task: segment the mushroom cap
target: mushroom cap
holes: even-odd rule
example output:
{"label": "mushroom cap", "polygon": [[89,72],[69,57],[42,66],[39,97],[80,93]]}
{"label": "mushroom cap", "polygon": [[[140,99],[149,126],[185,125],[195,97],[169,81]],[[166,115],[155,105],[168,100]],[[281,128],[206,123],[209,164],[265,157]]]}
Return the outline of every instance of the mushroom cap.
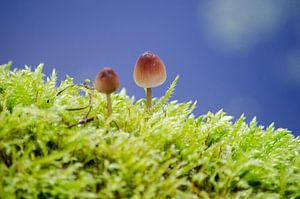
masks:
{"label": "mushroom cap", "polygon": [[120,83],[119,82],[119,78],[115,71],[112,68],[108,67],[104,67],[97,75],[94,84],[94,88],[98,91],[102,93],[109,94],[115,91],[119,88]]}
{"label": "mushroom cap", "polygon": [[134,72],[134,80],[137,85],[144,88],[149,88],[156,87],[164,83],[167,77],[166,72],[165,66],[160,57],[151,52],[146,51],[138,59],[135,65]]}

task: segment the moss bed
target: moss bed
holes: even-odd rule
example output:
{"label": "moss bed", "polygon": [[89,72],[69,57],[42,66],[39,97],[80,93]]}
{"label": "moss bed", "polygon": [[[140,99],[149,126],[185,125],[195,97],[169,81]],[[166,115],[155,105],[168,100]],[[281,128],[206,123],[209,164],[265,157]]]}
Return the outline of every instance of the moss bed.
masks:
{"label": "moss bed", "polygon": [[0,198],[145,198],[296,198],[300,198],[300,139],[295,137],[286,129],[275,129],[273,124],[268,127],[258,125],[255,118],[249,123],[245,123],[243,116],[236,120],[222,111],[207,114],[195,117],[192,112],[197,104],[192,102],[184,103],[169,100],[177,82],[177,77],[161,99],[153,99],[154,106],[149,113],[145,112],[145,99],[136,100],[126,94],[125,89],[113,95],[113,114],[107,118],[105,96],[81,85],[74,84],[72,78],[68,77],[60,83],[56,82],[55,70],[50,77],[45,78],[40,64],[33,72],[29,67],[11,70],[10,63],[0,66]]}

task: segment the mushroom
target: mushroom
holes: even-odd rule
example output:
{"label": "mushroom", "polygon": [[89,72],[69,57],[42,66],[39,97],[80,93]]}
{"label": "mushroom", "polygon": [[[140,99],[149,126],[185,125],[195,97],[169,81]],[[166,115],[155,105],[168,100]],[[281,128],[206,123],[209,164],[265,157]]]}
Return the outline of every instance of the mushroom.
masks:
{"label": "mushroom", "polygon": [[99,92],[106,94],[107,102],[107,106],[108,116],[110,116],[112,112],[111,94],[119,88],[119,78],[115,71],[112,68],[108,67],[104,67],[97,75],[94,84],[94,88]]}
{"label": "mushroom", "polygon": [[149,111],[151,107],[151,94],[152,90],[151,89],[160,85],[164,83],[167,77],[166,72],[165,66],[160,57],[151,52],[146,51],[138,59],[135,65],[134,72],[134,80],[137,85],[146,89],[147,105],[147,110]]}

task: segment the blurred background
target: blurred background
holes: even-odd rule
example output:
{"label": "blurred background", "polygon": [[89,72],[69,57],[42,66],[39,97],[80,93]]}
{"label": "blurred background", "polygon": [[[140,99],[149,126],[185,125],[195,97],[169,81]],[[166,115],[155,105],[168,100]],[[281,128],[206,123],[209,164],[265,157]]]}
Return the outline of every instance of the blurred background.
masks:
{"label": "blurred background", "polygon": [[209,111],[215,112],[222,109],[237,119],[243,112],[249,122],[255,115],[260,125],[267,126],[275,121],[275,127],[289,128],[296,136],[300,134],[300,1],[276,0],[202,0],[154,0],[150,1],[136,0],[127,1],[81,0],[53,0],[49,1],[39,0],[0,0],[0,64],[13,60],[13,67],[22,68],[25,64],[34,68],[40,63],[45,63],[44,71],[48,76],[55,67],[60,82],[67,74],[73,77],[76,83],[80,83],[87,79],[94,79],[98,71],[105,66],[113,66],[121,78],[121,86],[126,88],[129,95],[134,95],[136,99],[144,97],[144,90],[136,86],[132,77],[135,61],[142,52],[149,50],[159,55],[165,63],[168,73],[168,78],[165,84],[153,91],[154,96],[161,96],[178,73],[181,76],[172,99],[182,102],[198,100],[198,104],[194,114],[198,116]]}

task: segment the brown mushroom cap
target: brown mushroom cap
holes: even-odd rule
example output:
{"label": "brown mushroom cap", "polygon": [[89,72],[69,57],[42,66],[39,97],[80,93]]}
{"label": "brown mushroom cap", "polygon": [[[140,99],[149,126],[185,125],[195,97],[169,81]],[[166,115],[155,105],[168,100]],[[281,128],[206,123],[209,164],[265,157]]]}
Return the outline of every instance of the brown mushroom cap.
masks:
{"label": "brown mushroom cap", "polygon": [[166,72],[165,66],[160,57],[151,52],[144,52],[138,59],[135,65],[134,72],[134,80],[137,85],[144,88],[149,88],[156,87],[164,83],[167,77]]}
{"label": "brown mushroom cap", "polygon": [[118,76],[112,68],[108,67],[104,67],[97,75],[94,84],[94,86],[96,90],[102,93],[109,94],[115,91],[119,88],[119,78]]}

